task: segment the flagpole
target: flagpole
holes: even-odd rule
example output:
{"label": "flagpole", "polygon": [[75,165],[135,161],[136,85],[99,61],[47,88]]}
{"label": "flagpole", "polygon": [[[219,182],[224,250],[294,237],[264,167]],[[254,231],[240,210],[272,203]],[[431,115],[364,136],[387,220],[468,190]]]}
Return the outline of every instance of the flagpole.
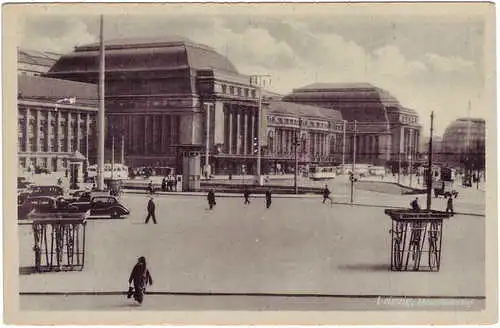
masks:
{"label": "flagpole", "polygon": [[99,101],[98,124],[98,132],[97,130],[98,138],[97,175],[97,190],[104,190],[104,144],[105,122],[105,110],[104,101],[105,91],[104,87],[105,77],[105,54],[104,49],[103,26],[103,14],[100,17],[100,45],[99,50],[100,54],[99,71]]}

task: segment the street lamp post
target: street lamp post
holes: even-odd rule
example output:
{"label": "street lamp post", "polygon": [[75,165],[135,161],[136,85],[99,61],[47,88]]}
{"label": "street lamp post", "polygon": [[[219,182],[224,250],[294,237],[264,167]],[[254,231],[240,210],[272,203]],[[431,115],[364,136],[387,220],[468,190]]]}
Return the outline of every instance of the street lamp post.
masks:
{"label": "street lamp post", "polygon": [[432,166],[433,158],[432,160],[433,154],[432,146],[433,132],[433,126],[434,114],[432,110],[431,115],[430,136],[428,148],[428,165],[427,186],[427,210],[431,210],[432,188]]}
{"label": "street lamp post", "polygon": [[298,185],[297,181],[298,177],[298,147],[300,144],[299,139],[300,131],[300,127],[299,129],[295,131],[294,140],[294,160],[295,164],[294,173],[294,188],[295,194],[298,194]]}
{"label": "street lamp post", "polygon": [[342,171],[344,175],[344,171],[345,159],[345,155],[346,137],[346,129],[347,121],[345,120],[343,120],[343,136],[342,153]]}
{"label": "street lamp post", "polygon": [[104,144],[105,122],[105,106],[104,102],[105,96],[105,60],[104,37],[104,26],[103,17],[101,14],[100,19],[100,26],[99,59],[99,86],[98,90],[99,98],[98,125],[97,127],[98,135],[97,177],[97,190],[104,190],[104,161],[105,153]]}
{"label": "street lamp post", "polygon": [[356,148],[357,128],[357,122],[358,121],[354,120],[354,126],[353,143],[352,164],[352,168],[351,183],[350,202],[353,203],[354,189],[355,172],[356,152]]}
{"label": "street lamp post", "polygon": [[261,154],[262,136],[262,128],[261,128],[264,119],[262,111],[263,89],[265,85],[266,78],[270,80],[270,75],[251,75],[250,78],[250,84],[257,86],[258,96],[258,104],[257,127],[258,128],[257,135],[257,146],[256,173],[258,186],[262,184],[261,173],[261,161],[262,152]]}
{"label": "street lamp post", "polygon": [[208,103],[205,103],[206,119],[206,134],[205,139],[206,137],[205,148],[205,175],[207,179],[208,179],[211,173],[210,170],[209,158],[210,142],[210,113],[212,104]]}

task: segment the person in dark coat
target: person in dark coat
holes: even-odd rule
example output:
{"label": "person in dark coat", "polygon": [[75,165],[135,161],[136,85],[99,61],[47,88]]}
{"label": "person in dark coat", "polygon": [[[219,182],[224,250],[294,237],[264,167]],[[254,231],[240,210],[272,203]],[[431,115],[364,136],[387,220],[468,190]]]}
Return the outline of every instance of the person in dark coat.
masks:
{"label": "person in dark coat", "polygon": [[152,193],[150,194],[154,193],[154,189],[152,181],[150,181],[148,185],[148,189],[149,193]]}
{"label": "person in dark coat", "polygon": [[265,193],[266,204],[266,208],[270,208],[272,202],[272,198],[271,189],[267,189]]}
{"label": "person in dark coat", "polygon": [[246,204],[250,204],[249,198],[250,194],[250,192],[248,188],[245,188],[243,194],[244,198],[244,202],[245,206]]}
{"label": "person in dark coat", "polygon": [[328,185],[325,185],[325,188],[323,190],[323,204],[324,204],[326,200],[330,200],[330,203],[332,206],[333,202],[333,201],[331,197],[330,196],[331,193],[328,187]]}
{"label": "person in dark coat", "polygon": [[155,204],[153,200],[153,197],[150,197],[147,207],[148,214],[145,221],[145,224],[148,224],[150,218],[152,218],[154,224],[158,224],[157,223],[155,215]]}
{"label": "person in dark coat", "polygon": [[411,207],[414,210],[412,211],[418,212],[420,211],[420,207],[418,199],[418,197],[416,198],[410,203]]}
{"label": "person in dark coat", "polygon": [[452,213],[450,214],[454,215],[453,200],[453,195],[449,195],[447,202],[446,213]]}
{"label": "person in dark coat", "polygon": [[[145,257],[141,256],[138,261],[133,268],[129,278],[129,291],[127,297],[130,298],[133,292],[134,298],[137,302],[142,303],[143,299],[143,295],[146,286],[149,282],[149,285],[153,285],[153,280],[151,275],[147,267]],[[131,286],[133,282],[133,287]]]}
{"label": "person in dark coat", "polygon": [[162,180],[161,188],[163,192],[167,191],[167,179],[165,176]]}
{"label": "person in dark coat", "polygon": [[210,210],[214,209],[213,208],[216,204],[214,189],[212,189],[208,192],[207,199],[209,207]]}

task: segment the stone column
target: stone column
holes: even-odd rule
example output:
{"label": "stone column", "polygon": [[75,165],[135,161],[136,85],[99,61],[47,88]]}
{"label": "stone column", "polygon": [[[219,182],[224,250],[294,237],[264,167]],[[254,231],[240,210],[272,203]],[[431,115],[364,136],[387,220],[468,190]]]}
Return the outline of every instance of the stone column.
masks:
{"label": "stone column", "polygon": [[28,108],[26,108],[25,113],[25,120],[24,124],[25,134],[25,152],[30,152],[30,140],[29,129],[30,113],[30,109]]}
{"label": "stone column", "polygon": [[255,114],[252,108],[251,117],[251,148],[250,153],[253,154],[254,148],[253,143],[254,145],[255,132],[256,126],[255,128],[256,120]]}
{"label": "stone column", "polygon": [[245,112],[243,115],[244,115],[244,127],[243,146],[243,154],[246,155],[247,155],[248,149],[248,141],[249,137],[248,132],[248,113]]}
{"label": "stone column", "polygon": [[72,134],[71,117],[71,113],[68,109],[67,116],[67,140],[66,138],[67,144],[67,150],[70,154],[72,151],[72,142],[71,144]]}
{"label": "stone column", "polygon": [[144,145],[143,154],[148,154],[148,138],[149,127],[150,129],[148,120],[149,116],[148,115],[144,115],[146,116],[143,116],[144,120],[144,126],[143,141]]}
{"label": "stone column", "polygon": [[210,121],[214,123],[210,125],[212,125],[213,137],[213,144],[215,145],[220,144],[224,144],[225,140],[225,135],[226,131],[224,129],[224,121],[225,117],[224,110],[224,106],[223,102],[219,101],[214,102],[213,110],[211,114],[213,113],[213,119]]}
{"label": "stone column", "polygon": [[36,135],[35,143],[36,147],[35,150],[36,152],[40,152],[41,151],[40,146],[41,133],[40,128],[40,110],[35,108],[36,122],[35,128],[36,126],[35,137]]}
{"label": "stone column", "polygon": [[81,116],[80,112],[78,112],[76,113],[77,117],[76,121],[77,127],[76,143],[77,145],[76,150],[79,150],[77,151],[82,152],[82,149],[80,149],[81,142],[80,144],[81,129],[80,124],[81,126]]}
{"label": "stone column", "polygon": [[90,137],[90,115],[88,112],[86,115],[86,130],[85,128],[86,136],[86,152],[85,156],[87,157],[87,160],[89,160],[90,151],[89,142],[91,138]]}
{"label": "stone column", "polygon": [[62,134],[61,121],[61,115],[60,111],[57,111],[56,114],[56,131],[55,131],[57,136],[56,143],[56,150],[57,152],[61,152],[62,151],[61,138]]}
{"label": "stone column", "polygon": [[[399,153],[403,152],[404,146],[404,127],[401,127],[400,130],[400,138],[399,142],[400,144],[399,149]],[[396,158],[398,158],[397,155]]]}
{"label": "stone column", "polygon": [[128,118],[128,129],[127,138],[128,154],[131,154],[135,153],[134,145],[135,143],[136,136],[134,132],[134,125],[136,120],[136,116],[134,115],[129,115]]}
{"label": "stone column", "polygon": [[236,115],[237,122],[236,123],[237,130],[236,131],[236,154],[241,154],[241,145],[242,141],[241,134],[241,115],[239,110],[238,108]]}
{"label": "stone column", "polygon": [[[53,137],[51,136],[55,135],[55,130],[52,125],[52,117],[53,115],[51,110],[48,110],[47,113],[47,150],[48,152],[52,152],[51,145],[52,147],[52,141]],[[48,163],[48,167],[50,167],[52,163]]]}
{"label": "stone column", "polygon": [[161,115],[160,133],[161,137],[160,136],[161,140],[160,152],[163,153],[165,152],[165,142],[166,130],[165,132],[166,124],[166,117],[165,115]]}
{"label": "stone column", "polygon": [[175,145],[176,135],[177,132],[175,127],[177,119],[177,116],[173,115],[170,115],[170,136],[169,145]]}
{"label": "stone column", "polygon": [[228,154],[232,154],[233,152],[233,117],[232,106],[230,103],[228,113],[228,128],[229,132],[228,139]]}
{"label": "stone column", "polygon": [[323,151],[324,156],[328,156],[329,153],[328,148],[328,136],[327,134],[323,134],[324,144],[324,153]]}

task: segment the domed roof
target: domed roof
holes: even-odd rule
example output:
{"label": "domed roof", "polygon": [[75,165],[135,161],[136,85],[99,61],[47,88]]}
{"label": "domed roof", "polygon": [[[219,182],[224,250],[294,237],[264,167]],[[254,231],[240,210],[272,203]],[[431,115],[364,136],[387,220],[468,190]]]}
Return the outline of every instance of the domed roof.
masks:
{"label": "domed roof", "polygon": [[339,121],[343,120],[340,111],[314,106],[304,105],[290,102],[276,101],[269,101],[269,112],[271,113],[288,114],[303,117],[311,117],[325,119],[331,119]]}
{"label": "domed roof", "polygon": [[376,102],[381,103],[387,106],[392,106],[399,105],[398,100],[388,92],[380,88],[374,86],[368,83],[315,83],[293,90],[292,94],[286,96],[287,99],[299,100],[304,99],[321,99],[339,102]]}
{"label": "domed roof", "polygon": [[[216,52],[213,48],[192,42],[187,39],[179,37],[166,37],[154,39],[121,39],[105,41],[106,59],[106,74],[145,71],[159,71],[211,69],[222,71],[234,74],[238,74],[234,65],[225,57]],[[74,51],[61,57],[46,75],[53,77],[60,77],[79,80],[88,80],[88,74],[85,79],[82,74],[91,73],[96,80],[99,67],[99,42],[75,47]]]}
{"label": "domed roof", "polygon": [[460,152],[465,150],[468,144],[470,145],[479,142],[484,143],[485,139],[485,120],[480,118],[459,118],[450,124],[446,129],[443,135],[443,145],[446,151],[455,152]]}
{"label": "domed roof", "polygon": [[[323,107],[337,110],[341,112],[343,119],[348,121],[377,122],[389,123],[387,113],[388,109],[395,111],[405,111],[411,114],[417,114],[412,110],[403,108],[397,99],[388,92],[369,83],[316,83],[296,89],[282,99],[286,101]],[[389,125],[382,125],[382,132],[388,132]],[[367,127],[364,128],[360,126],[360,131],[369,132]]]}

